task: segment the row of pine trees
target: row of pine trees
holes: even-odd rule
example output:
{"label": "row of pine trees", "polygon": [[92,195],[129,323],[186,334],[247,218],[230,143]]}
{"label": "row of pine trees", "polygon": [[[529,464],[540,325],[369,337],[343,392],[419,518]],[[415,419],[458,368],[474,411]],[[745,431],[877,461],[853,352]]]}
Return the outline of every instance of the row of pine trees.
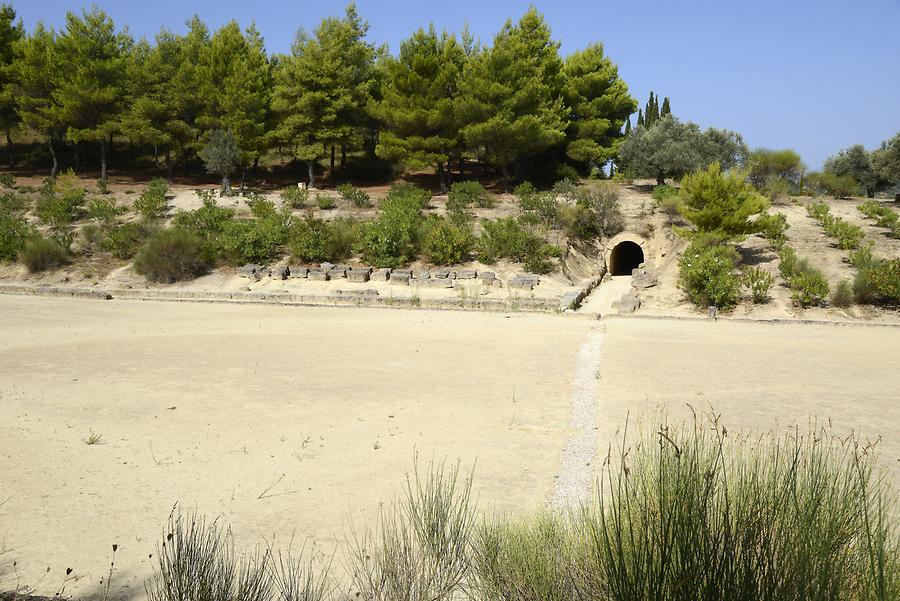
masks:
{"label": "row of pine trees", "polygon": [[[57,32],[40,24],[27,33],[10,5],[0,8],[0,123],[10,143],[18,131],[42,139],[55,176],[62,149],[87,144],[98,151],[102,182],[106,180],[110,144],[124,140],[162,156],[170,179],[176,167],[190,168],[213,130],[231,131],[243,155],[245,169],[255,167],[267,153],[279,152],[307,167],[310,183],[314,183],[316,164],[330,162],[332,170],[345,164],[348,153],[362,153],[412,168],[434,167],[445,186],[452,166],[461,171],[467,159],[491,165],[507,184],[510,176],[532,165],[556,161],[588,169],[602,166],[614,157],[626,123],[638,105],[600,43],[563,57],[542,15],[532,7],[518,22],[508,21],[489,45],[479,43],[465,30],[459,36],[423,27],[403,41],[396,56],[367,40],[367,25],[351,3],[342,17],[325,18],[312,32],[299,30],[289,55],[268,54],[261,34],[252,26],[243,30],[233,21],[212,33],[197,16],[188,22],[184,35],[164,29],[151,41],[133,39],[98,8],[67,16],[65,27]],[[655,119],[669,111],[667,99],[661,110],[649,104],[639,120]]]}

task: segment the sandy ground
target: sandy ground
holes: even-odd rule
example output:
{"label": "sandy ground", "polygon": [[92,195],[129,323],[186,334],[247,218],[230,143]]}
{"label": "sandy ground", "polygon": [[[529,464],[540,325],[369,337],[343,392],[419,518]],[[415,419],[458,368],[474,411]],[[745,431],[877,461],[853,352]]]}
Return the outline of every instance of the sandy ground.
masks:
{"label": "sandy ground", "polygon": [[691,419],[690,405],[699,413],[715,411],[732,432],[750,429],[783,433],[796,424],[803,430],[816,420],[821,424],[831,422],[837,433],[857,432],[864,441],[882,438],[878,445],[882,465],[900,482],[900,378],[896,365],[900,352],[900,329],[894,327],[751,323],[618,318],[601,321],[605,338],[599,373],[600,450],[615,449],[625,421],[652,426],[661,414],[668,414],[675,423]]}
{"label": "sandy ground", "polygon": [[[99,578],[107,571],[112,543],[119,544],[114,592],[119,598],[143,595],[143,581],[151,572],[150,558],[169,511],[176,502],[232,524],[238,545],[253,545],[277,532],[281,542],[310,535],[326,549],[348,532],[349,524],[371,524],[380,501],[389,501],[400,491],[417,451],[425,463],[433,457],[475,464],[481,506],[499,511],[526,511],[542,505],[551,494],[569,424],[568,390],[579,346],[599,324],[560,317],[363,309],[297,308],[131,302],[98,302],[0,296],[0,511],[0,585],[0,590],[16,587],[14,560],[21,580],[50,595],[58,590],[67,566],[75,572],[65,591],[81,596],[97,594]],[[92,431],[102,437],[101,445],[84,443]]]}

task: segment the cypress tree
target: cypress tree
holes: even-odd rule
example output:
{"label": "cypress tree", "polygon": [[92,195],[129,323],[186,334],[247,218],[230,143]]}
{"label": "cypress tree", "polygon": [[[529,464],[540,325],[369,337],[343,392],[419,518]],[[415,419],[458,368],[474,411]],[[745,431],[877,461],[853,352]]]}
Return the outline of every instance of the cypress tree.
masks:
{"label": "cypress tree", "polygon": [[631,134],[632,128],[630,120],[630,116],[626,121],[624,133],[624,137],[625,135],[626,137]]}
{"label": "cypress tree", "polygon": [[645,121],[643,112],[640,108],[637,120],[637,127],[640,128],[644,126],[645,125]]}
{"label": "cypress tree", "polygon": [[660,115],[660,118],[671,114],[670,101],[669,97],[665,97],[663,103]]}

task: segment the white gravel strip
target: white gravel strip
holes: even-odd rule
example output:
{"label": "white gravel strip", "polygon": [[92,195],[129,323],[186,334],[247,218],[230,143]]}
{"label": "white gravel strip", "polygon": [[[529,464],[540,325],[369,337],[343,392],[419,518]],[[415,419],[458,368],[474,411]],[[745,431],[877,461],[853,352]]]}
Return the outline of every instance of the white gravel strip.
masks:
{"label": "white gravel strip", "polygon": [[561,462],[555,486],[549,505],[553,510],[562,511],[575,508],[589,500],[592,491],[593,475],[592,463],[597,452],[598,378],[603,332],[598,330],[592,334],[579,350],[571,393],[571,402],[572,412],[569,428],[571,436],[561,456]]}

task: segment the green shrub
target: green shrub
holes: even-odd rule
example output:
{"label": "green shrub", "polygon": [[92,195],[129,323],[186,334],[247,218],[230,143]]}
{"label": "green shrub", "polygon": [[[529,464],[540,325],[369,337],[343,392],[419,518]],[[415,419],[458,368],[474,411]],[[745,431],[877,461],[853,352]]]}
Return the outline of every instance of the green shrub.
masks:
{"label": "green shrub", "polygon": [[777,177],[772,177],[767,180],[762,190],[772,203],[789,197],[793,187],[791,181]]}
{"label": "green shrub", "polygon": [[148,280],[167,283],[193,279],[207,272],[210,265],[209,258],[203,247],[203,242],[196,235],[182,229],[174,228],[161,230],[152,235],[139,250],[134,261],[134,268],[136,272],[145,276]]}
{"label": "green shrub", "polygon": [[142,224],[131,222],[107,228],[103,237],[99,244],[102,249],[112,254],[119,259],[129,259],[135,255],[138,249],[147,236],[147,232]]}
{"label": "green shrub", "polygon": [[476,206],[482,208],[490,208],[494,206],[495,202],[494,198],[489,194],[479,182],[471,181],[453,182],[448,195],[448,207],[452,204],[465,207],[472,206]]}
{"label": "green shrub", "polygon": [[33,236],[26,242],[19,253],[19,260],[24,263],[30,272],[35,273],[61,266],[68,262],[69,255],[68,250],[55,239],[38,236]]}
{"label": "green shrub", "polygon": [[858,226],[850,223],[838,217],[827,216],[823,223],[823,228],[827,236],[837,239],[839,248],[845,250],[857,249],[864,236],[862,229]]}
{"label": "green shrub", "polygon": [[774,283],[774,277],[768,272],[758,267],[752,267],[744,270],[742,277],[742,284],[750,291],[752,301],[757,304],[765,303],[768,299],[769,292]]}
{"label": "green shrub", "polygon": [[855,297],[852,285],[850,281],[846,279],[840,281],[833,291],[829,300],[830,304],[836,307],[846,308],[852,305]]}
{"label": "green shrub", "polygon": [[326,251],[330,261],[337,261],[349,258],[352,254],[354,249],[361,239],[363,228],[362,222],[352,218],[346,217],[336,219],[328,223],[328,234]]}
{"label": "green shrub", "polygon": [[574,177],[568,178],[561,178],[554,183],[551,189],[551,194],[558,199],[564,202],[574,202],[576,193],[579,189],[577,183],[578,179],[577,175]]}
{"label": "green shrub", "polygon": [[92,199],[88,204],[87,213],[88,218],[92,220],[108,226],[114,222],[117,216],[123,212],[123,208],[119,206],[114,197],[105,196]]}
{"label": "green shrub", "polygon": [[808,215],[812,218],[821,223],[826,217],[830,215],[830,210],[827,204],[823,202],[817,202],[806,206]]}
{"label": "green shrub", "polygon": [[241,220],[233,220],[226,223],[221,233],[216,239],[218,248],[224,260],[232,265],[241,265],[251,263],[259,263],[264,264],[273,259],[279,254],[288,237],[288,225],[280,215],[276,214],[265,217]]}
{"label": "green shrub", "polygon": [[473,237],[470,228],[453,224],[448,220],[443,220],[432,228],[423,241],[423,250],[429,262],[435,265],[451,265],[461,263],[467,260],[473,245]]}
{"label": "green shrub", "polygon": [[27,205],[27,201],[25,197],[12,191],[0,194],[0,214],[18,213],[24,211]]}
{"label": "green shrub", "polygon": [[741,280],[735,273],[736,261],[736,254],[733,248],[726,245],[710,244],[701,239],[692,241],[679,260],[679,285],[697,307],[715,306],[724,309],[732,308],[740,298]]}
{"label": "green shrub", "polygon": [[69,171],[57,177],[55,181],[49,180],[44,186],[35,206],[35,213],[42,222],[51,227],[58,239],[64,239],[68,234],[71,224],[78,219],[83,208],[86,192],[81,186],[77,177],[73,172]]}
{"label": "green shrub", "polygon": [[655,186],[651,194],[652,198],[656,201],[658,205],[662,205],[666,201],[673,199],[677,199],[679,196],[679,192],[677,188],[664,184]]}
{"label": "green shrub", "polygon": [[326,210],[330,210],[335,207],[335,203],[334,199],[330,196],[326,194],[322,193],[317,193],[315,197],[315,202],[319,209]]}
{"label": "green shrub", "polygon": [[192,233],[208,243],[213,243],[226,227],[234,219],[234,210],[227,207],[221,207],[217,203],[215,194],[211,191],[197,191],[201,199],[201,207],[192,211],[178,211],[173,220],[175,227]]}
{"label": "green shrub", "polygon": [[376,220],[366,225],[357,249],[367,261],[379,267],[397,267],[407,263],[414,258],[417,250],[417,232],[422,220],[421,210],[431,195],[409,184],[394,184],[380,204],[380,214]]}
{"label": "green shrub", "polygon": [[25,246],[29,239],[33,237],[34,233],[23,217],[9,213],[0,211],[0,261],[10,261],[15,260],[19,253]]}
{"label": "green shrub", "polygon": [[807,175],[804,182],[807,187],[812,188],[815,192],[828,194],[836,198],[846,198],[855,195],[859,192],[859,183],[850,175],[838,176],[830,172],[814,172]]}
{"label": "green shrub", "polygon": [[165,216],[167,209],[167,204],[166,195],[168,191],[168,184],[166,180],[161,178],[157,178],[150,181],[139,197],[133,202],[134,210],[144,217],[151,220],[160,219]]}
{"label": "green shrub", "polygon": [[780,249],[784,244],[786,240],[786,232],[789,228],[785,214],[780,213],[774,213],[776,214],[762,215],[757,219],[757,224],[761,235],[772,242],[776,249]]}
{"label": "green shrub", "polygon": [[304,208],[308,200],[309,192],[307,189],[302,189],[298,186],[294,186],[284,189],[281,193],[281,198],[283,203],[293,209],[300,209]]}
{"label": "green shrub", "polygon": [[758,223],[755,217],[764,214],[770,203],[747,182],[744,172],[734,171],[723,172],[718,163],[714,163],[705,170],[698,171],[683,178],[680,191],[682,216],[700,232],[720,231],[732,238],[738,238],[758,231]]}
{"label": "green shrub", "polygon": [[383,201],[394,198],[403,198],[411,204],[417,206],[419,210],[424,210],[428,205],[431,199],[431,193],[413,184],[401,181],[391,185]]}
{"label": "green shrub", "polygon": [[82,226],[80,231],[83,239],[87,246],[92,247],[100,244],[104,237],[104,230],[98,225],[94,223],[89,223]]}
{"label": "green shrub", "polygon": [[788,282],[794,274],[798,258],[795,251],[792,247],[785,245],[779,250],[779,271],[784,279]]}
{"label": "green shrub", "polygon": [[520,208],[526,213],[530,213],[534,215],[544,224],[548,227],[554,227],[559,223],[561,206],[560,202],[555,194],[546,192],[534,192],[534,193],[522,195],[519,199]]}
{"label": "green shrub", "polygon": [[2,173],[4,174],[0,174],[0,184],[8,188],[14,188],[16,183],[15,177],[11,174],[7,173]]}
{"label": "green shrub", "polygon": [[900,259],[884,260],[878,261],[876,265],[868,270],[867,276],[877,293],[885,301],[892,304],[900,303]]}
{"label": "green shrub", "polygon": [[[264,196],[256,193],[250,193],[245,197],[245,202],[254,218],[263,219],[277,218],[279,213],[275,203]],[[283,214],[287,216],[287,211]]]}
{"label": "green shrub", "polygon": [[802,307],[819,306],[823,305],[829,294],[829,285],[827,279],[820,272],[813,270],[807,269],[794,275],[790,282],[792,293],[792,299]]}
{"label": "green shrub", "polygon": [[323,220],[315,217],[310,214],[303,219],[295,221],[292,225],[289,235],[288,247],[293,258],[303,262],[321,262],[330,260],[331,258],[328,252],[328,241],[329,233],[327,223]]}
{"label": "green shrub", "polygon": [[348,183],[344,183],[337,187],[337,191],[342,198],[353,206],[359,208],[366,208],[371,206],[371,199],[368,193]]}
{"label": "green shrub", "polygon": [[483,231],[477,242],[477,249],[480,261],[491,264],[502,258],[524,263],[527,270],[536,273],[547,273],[553,269],[552,257],[559,253],[555,248],[545,243],[543,239],[527,229],[514,217],[507,217],[483,222]]}
{"label": "green shrub", "polygon": [[900,216],[893,210],[889,207],[875,201],[869,200],[857,207],[867,218],[875,220],[877,226],[889,229],[891,237],[900,238]]}

